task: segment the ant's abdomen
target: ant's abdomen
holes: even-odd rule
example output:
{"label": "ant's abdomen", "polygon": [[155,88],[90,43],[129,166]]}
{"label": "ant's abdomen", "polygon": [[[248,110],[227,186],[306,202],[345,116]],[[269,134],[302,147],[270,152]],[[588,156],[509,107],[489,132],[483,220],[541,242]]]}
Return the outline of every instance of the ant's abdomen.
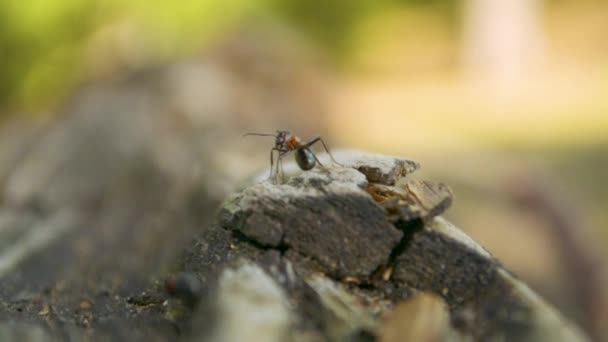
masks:
{"label": "ant's abdomen", "polygon": [[309,170],[313,168],[316,164],[316,160],[312,154],[312,152],[305,148],[301,148],[295,151],[295,158],[298,165],[302,170]]}

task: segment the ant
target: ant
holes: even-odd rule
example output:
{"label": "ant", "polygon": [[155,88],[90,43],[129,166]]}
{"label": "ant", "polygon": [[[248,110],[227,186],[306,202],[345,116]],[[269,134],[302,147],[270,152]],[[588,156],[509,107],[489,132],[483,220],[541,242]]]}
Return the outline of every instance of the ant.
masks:
{"label": "ant", "polygon": [[272,180],[274,163],[274,152],[277,151],[278,155],[276,161],[276,171],[274,174],[278,177],[280,172],[281,180],[284,175],[281,162],[284,157],[295,151],[295,159],[299,168],[305,171],[312,169],[317,163],[324,169],[326,169],[310,148],[315,143],[320,142],[334,163],[342,165],[335,160],[321,136],[316,136],[307,142],[303,142],[300,138],[288,131],[281,130],[277,130],[277,134],[251,133],[247,133],[242,136],[268,136],[275,137],[275,144],[270,153],[270,161],[271,165],[270,176]]}

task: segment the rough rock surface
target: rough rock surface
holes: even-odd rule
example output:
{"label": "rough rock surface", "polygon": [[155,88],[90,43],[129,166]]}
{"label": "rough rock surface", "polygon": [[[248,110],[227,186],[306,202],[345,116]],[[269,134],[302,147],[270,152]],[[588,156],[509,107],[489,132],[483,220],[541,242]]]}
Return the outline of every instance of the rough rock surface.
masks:
{"label": "rough rock surface", "polygon": [[398,180],[416,171],[420,168],[420,164],[412,160],[400,158],[383,156],[365,153],[358,151],[340,151],[339,155],[335,156],[341,159],[345,167],[353,168],[363,173],[370,182],[390,185],[394,185]]}
{"label": "rough rock surface", "polygon": [[[391,162],[393,158],[377,156],[372,160],[366,157],[361,160],[380,163],[383,167],[334,167],[309,171],[292,176],[286,183],[278,185],[265,181],[251,186],[227,200],[220,210],[219,223],[204,232],[183,260],[182,269],[200,276],[201,281],[211,294],[226,291],[216,279],[243,264],[262,268],[266,275],[247,280],[264,288],[269,276],[283,289],[291,318],[287,336],[270,340],[317,340],[340,341],[394,340],[395,336],[428,336],[441,341],[486,341],[490,340],[523,341],[585,341],[587,337],[513,276],[485,250],[460,230],[439,216],[451,204],[452,194],[448,187],[437,183],[404,178],[403,165],[414,165],[413,161]],[[189,318],[199,323],[212,312],[221,312],[227,308],[204,305]],[[261,322],[243,320],[244,329],[254,329]],[[337,159],[345,165],[361,165],[362,161]],[[201,324],[193,324],[192,336],[202,334]],[[403,302],[406,308],[390,315],[395,305]],[[423,300],[410,299],[416,293],[423,293]],[[284,332],[284,321],[275,328]],[[411,326],[407,332],[398,329]],[[233,296],[242,296],[237,290]],[[391,317],[384,323],[383,317]]]}
{"label": "rough rock surface", "polygon": [[259,183],[248,188],[225,203],[220,214],[222,227],[235,231],[257,244],[267,247],[279,249],[284,252],[288,250],[311,258],[320,264],[325,272],[337,278],[352,277],[367,277],[382,264],[386,263],[391,252],[401,239],[403,233],[389,222],[382,207],[376,204],[364,190],[367,185],[364,175],[355,170],[348,168],[333,168],[327,173],[317,170],[305,173],[281,185],[275,185],[270,182]]}

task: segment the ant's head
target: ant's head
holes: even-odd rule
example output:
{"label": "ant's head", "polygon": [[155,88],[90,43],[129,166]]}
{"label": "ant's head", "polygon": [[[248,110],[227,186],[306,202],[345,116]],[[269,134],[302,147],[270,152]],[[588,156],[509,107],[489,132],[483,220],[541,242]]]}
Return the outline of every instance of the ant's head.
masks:
{"label": "ant's head", "polygon": [[280,148],[284,147],[286,144],[290,135],[291,135],[289,131],[282,131],[278,130],[277,133],[275,140],[275,147]]}

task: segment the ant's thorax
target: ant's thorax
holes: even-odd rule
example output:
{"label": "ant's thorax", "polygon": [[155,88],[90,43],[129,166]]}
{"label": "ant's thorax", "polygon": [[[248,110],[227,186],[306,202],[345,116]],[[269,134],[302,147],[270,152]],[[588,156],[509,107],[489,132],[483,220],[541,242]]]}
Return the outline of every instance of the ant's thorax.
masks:
{"label": "ant's thorax", "polygon": [[287,143],[288,147],[290,150],[294,150],[300,147],[301,145],[301,139],[294,135],[290,135],[287,139]]}
{"label": "ant's thorax", "polygon": [[294,150],[301,146],[301,139],[296,136],[285,131],[280,133],[276,137],[275,144],[276,148],[283,150]]}

